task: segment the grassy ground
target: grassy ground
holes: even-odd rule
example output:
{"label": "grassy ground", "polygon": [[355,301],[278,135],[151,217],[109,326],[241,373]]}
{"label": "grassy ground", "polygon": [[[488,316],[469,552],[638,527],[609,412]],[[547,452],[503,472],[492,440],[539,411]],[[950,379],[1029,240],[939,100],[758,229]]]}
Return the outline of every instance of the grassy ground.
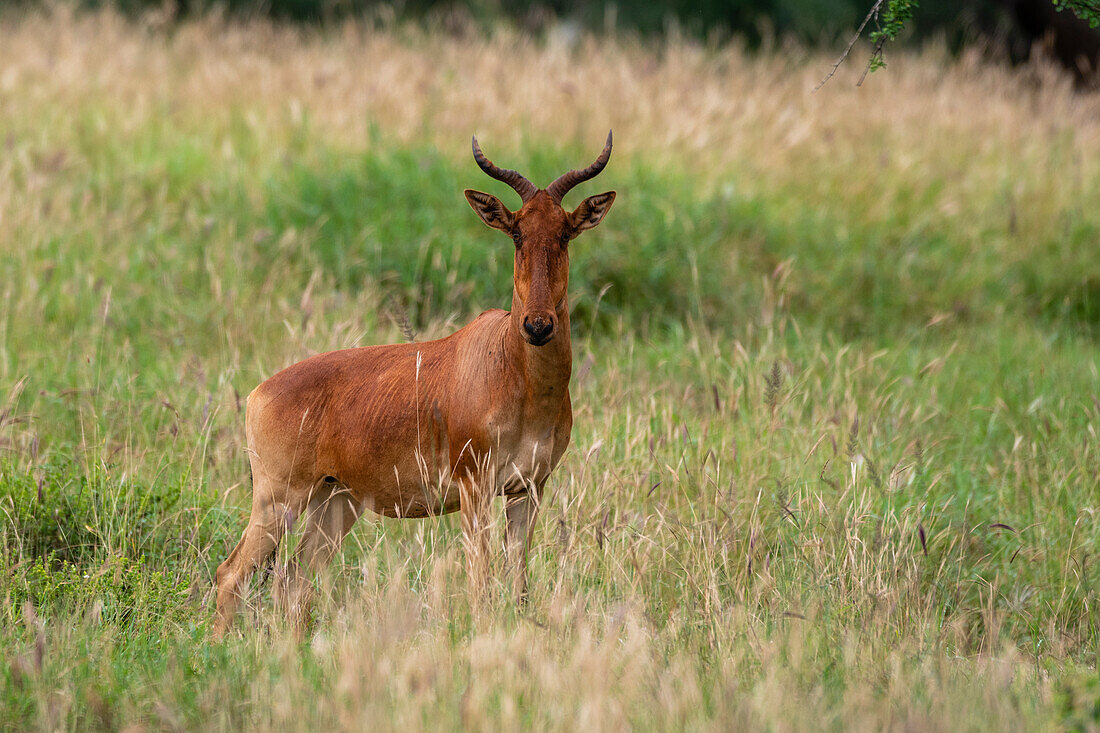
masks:
{"label": "grassy ground", "polygon": [[[829,59],[617,41],[543,39],[346,26],[320,34],[201,21],[170,27],[55,11],[53,17],[0,17],[0,642],[0,728],[18,729],[518,728],[552,728],[999,729],[1100,727],[1100,478],[1100,257],[1100,99],[1078,96],[1042,65],[1014,72],[929,52],[901,58],[857,90],[852,69],[811,94]],[[460,195],[465,186],[510,195],[475,169],[467,145],[475,132],[492,158],[541,182],[593,158],[609,126],[617,137],[611,166],[585,193],[617,188],[620,200],[602,226],[573,244],[574,444],[552,479],[536,535],[530,608],[521,613],[499,593],[480,616],[468,606],[457,519],[361,521],[322,587],[317,633],[301,646],[272,612],[268,589],[260,585],[238,633],[219,645],[208,640],[212,575],[243,529],[249,495],[241,397],[273,371],[319,350],[400,340],[405,321],[421,340],[509,302],[510,243],[478,222]]]}

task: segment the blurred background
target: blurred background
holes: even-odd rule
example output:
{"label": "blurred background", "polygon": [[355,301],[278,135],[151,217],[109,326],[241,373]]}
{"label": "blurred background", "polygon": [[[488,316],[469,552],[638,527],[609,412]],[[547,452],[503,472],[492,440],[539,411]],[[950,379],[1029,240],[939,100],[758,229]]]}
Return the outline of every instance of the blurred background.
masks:
{"label": "blurred background", "polygon": [[[329,23],[350,18],[388,17],[401,21],[435,21],[454,30],[466,30],[473,26],[488,28],[505,20],[530,33],[544,33],[554,29],[568,33],[613,31],[637,33],[648,37],[674,34],[717,43],[736,37],[752,50],[771,46],[778,41],[794,41],[808,47],[831,47],[846,41],[873,5],[873,0],[519,0],[512,2],[494,0],[211,0],[81,0],[78,5],[91,9],[110,5],[130,15],[156,9],[176,17],[220,9],[238,18],[264,17],[301,23]],[[1070,12],[1058,12],[1050,0],[923,0],[905,34],[908,42],[940,41],[956,52],[968,45],[981,47],[992,57],[1018,63],[1027,60],[1036,47],[1053,57],[1081,82],[1093,81],[1100,44],[1100,29],[1094,29]],[[0,0],[0,6],[35,7],[39,0]]]}

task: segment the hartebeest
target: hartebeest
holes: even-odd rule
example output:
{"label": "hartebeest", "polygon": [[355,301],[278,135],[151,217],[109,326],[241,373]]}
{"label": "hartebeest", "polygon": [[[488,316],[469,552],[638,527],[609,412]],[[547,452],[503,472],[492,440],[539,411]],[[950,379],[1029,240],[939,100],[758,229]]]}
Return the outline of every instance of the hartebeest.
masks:
{"label": "hartebeest", "polygon": [[231,623],[243,589],[256,568],[271,558],[285,532],[301,515],[304,532],[285,576],[291,614],[304,624],[313,584],[305,572],[316,572],[326,565],[365,508],[389,517],[422,517],[460,511],[468,565],[487,550],[483,508],[494,495],[506,497],[507,544],[514,568],[514,589],[518,598],[525,597],[527,553],[542,488],[570,440],[572,413],[568,387],[572,362],[568,295],[568,243],[580,233],[597,225],[613,204],[615,191],[587,197],[572,213],[562,209],[563,196],[575,186],[596,176],[607,165],[613,145],[610,132],[601,155],[588,168],[566,172],[543,190],[515,171],[498,168],[484,156],[475,137],[472,143],[474,159],[486,174],[511,186],[522,198],[522,207],[513,213],[493,195],[466,189],[466,199],[484,223],[509,235],[515,243],[512,311],[490,309],[450,336],[427,342],[362,347],[319,354],[285,369],[258,386],[248,397],[245,427],[253,484],[251,517],[239,543],[217,570],[216,635],[222,635]]}

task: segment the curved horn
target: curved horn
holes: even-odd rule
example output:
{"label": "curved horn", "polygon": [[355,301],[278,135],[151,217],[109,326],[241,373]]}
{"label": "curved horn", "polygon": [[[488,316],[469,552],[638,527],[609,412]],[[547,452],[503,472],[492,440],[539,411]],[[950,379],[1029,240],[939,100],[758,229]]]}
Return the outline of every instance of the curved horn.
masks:
{"label": "curved horn", "polygon": [[612,149],[612,132],[609,130],[604,149],[592,165],[582,170],[572,170],[562,175],[547,187],[547,191],[559,205],[565,194],[577,185],[594,177],[601,172],[608,163]]}
{"label": "curved horn", "polygon": [[486,158],[474,136],[472,140],[472,146],[474,159],[482,170],[491,177],[507,184],[511,187],[521,196],[521,200],[525,203],[538,191],[537,187],[525,177],[513,170],[499,168]]}

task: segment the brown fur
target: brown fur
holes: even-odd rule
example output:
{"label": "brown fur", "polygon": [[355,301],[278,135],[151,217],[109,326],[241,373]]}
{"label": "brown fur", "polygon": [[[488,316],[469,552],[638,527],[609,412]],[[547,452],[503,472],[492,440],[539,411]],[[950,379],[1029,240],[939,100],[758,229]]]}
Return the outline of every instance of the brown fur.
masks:
{"label": "brown fur", "polygon": [[301,516],[304,532],[281,589],[290,616],[301,628],[307,620],[312,585],[305,573],[326,565],[364,508],[389,517],[422,517],[460,510],[471,578],[488,548],[480,511],[494,495],[505,495],[509,552],[515,566],[514,588],[519,599],[526,593],[526,553],[542,487],[569,442],[572,420],[568,386],[572,366],[568,298],[568,240],[599,222],[614,201],[614,191],[587,198],[574,212],[564,212],[557,197],[529,185],[523,208],[511,213],[497,198],[470,190],[465,195],[485,223],[516,238],[512,311],[489,310],[450,336],[432,341],[341,350],[313,356],[272,376],[248,395],[245,431],[253,477],[252,514],[241,541],[217,571],[216,636],[227,631],[251,574],[273,554],[282,537]]}

